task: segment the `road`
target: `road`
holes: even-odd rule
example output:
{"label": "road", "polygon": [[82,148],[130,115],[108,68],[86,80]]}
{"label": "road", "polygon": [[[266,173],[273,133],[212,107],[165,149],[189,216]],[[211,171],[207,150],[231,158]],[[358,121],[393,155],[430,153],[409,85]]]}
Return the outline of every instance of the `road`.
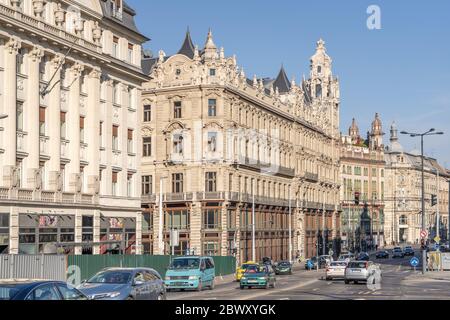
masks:
{"label": "road", "polygon": [[306,271],[300,267],[295,270],[293,275],[287,276],[277,276],[277,284],[275,289],[249,289],[241,290],[237,282],[228,282],[217,285],[214,290],[207,290],[200,292],[168,292],[168,300],[417,300],[450,300],[450,293],[448,289],[450,280],[436,280],[424,278],[419,274],[420,266],[415,272],[409,265],[410,257],[375,261],[381,265],[382,275],[381,285],[376,289],[369,289],[366,284],[344,284],[344,280],[324,281],[324,270],[316,271]]}

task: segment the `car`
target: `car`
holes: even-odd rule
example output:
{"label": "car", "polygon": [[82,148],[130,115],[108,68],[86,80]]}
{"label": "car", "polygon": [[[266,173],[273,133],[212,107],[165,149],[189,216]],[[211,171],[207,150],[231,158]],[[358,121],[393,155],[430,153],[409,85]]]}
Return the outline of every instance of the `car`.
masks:
{"label": "car", "polygon": [[275,288],[276,280],[274,271],[272,267],[268,265],[259,265],[257,266],[250,266],[246,271],[240,281],[240,289],[242,290],[246,288],[264,288],[266,289],[270,287]]}
{"label": "car", "polygon": [[268,265],[272,265],[274,264],[272,259],[269,257],[263,257],[262,259],[262,263],[260,264]]}
{"label": "car", "polygon": [[74,287],[64,282],[60,281],[29,279],[5,279],[0,281],[0,300],[34,300],[39,301],[60,300],[88,300],[88,297]]}
{"label": "car", "polygon": [[363,252],[359,253],[355,260],[360,261],[369,261],[370,259],[370,255],[366,252]]}
{"label": "car", "polygon": [[105,268],[86,281],[82,282],[78,289],[92,300],[166,300],[166,293],[164,283],[160,275],[156,270],[149,268]]}
{"label": "car", "polygon": [[345,254],[342,254],[339,256],[337,261],[343,261],[347,262],[347,263],[351,261],[355,258],[353,254],[349,253]]}
{"label": "car", "polygon": [[376,253],[376,259],[388,259],[389,257],[389,252],[386,250],[381,250],[377,252]]}
{"label": "car", "polygon": [[325,262],[324,264],[324,268],[327,264],[328,265],[333,261],[334,261],[333,257],[330,255],[322,255],[319,257],[319,261],[321,261],[321,260]]}
{"label": "car", "polygon": [[254,265],[258,265],[257,263],[252,261],[248,261],[237,268],[235,275],[235,280],[239,282],[245,272],[245,270],[249,267],[247,266]]}
{"label": "car", "polygon": [[392,253],[392,257],[393,259],[398,258],[404,258],[405,255],[403,251],[400,247],[397,247],[393,249]]}
{"label": "car", "polygon": [[370,261],[351,261],[347,266],[345,270],[345,275],[344,280],[345,284],[349,284],[352,280],[356,284],[359,282],[367,282],[370,276],[378,273],[381,278],[381,271],[378,265]]}
{"label": "car", "polygon": [[414,256],[415,254],[415,253],[414,249],[410,246],[406,246],[403,250],[404,256]]}
{"label": "car", "polygon": [[345,270],[348,264],[346,261],[333,261],[327,266],[326,271],[326,280],[332,280],[337,278],[341,278],[341,279],[345,277]]}
{"label": "car", "polygon": [[292,264],[288,261],[279,261],[274,268],[275,274],[278,275],[287,274],[292,275]]}
{"label": "car", "polygon": [[181,256],[173,259],[165,275],[165,281],[166,289],[170,291],[174,289],[186,290],[184,289],[201,291],[205,288],[214,289],[215,283],[215,267],[213,258],[204,256]]}

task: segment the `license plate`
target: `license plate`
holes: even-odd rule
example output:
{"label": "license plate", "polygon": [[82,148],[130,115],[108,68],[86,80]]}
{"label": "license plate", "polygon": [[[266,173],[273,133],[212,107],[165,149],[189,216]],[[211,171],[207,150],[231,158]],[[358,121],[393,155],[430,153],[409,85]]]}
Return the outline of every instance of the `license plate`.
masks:
{"label": "license plate", "polygon": [[362,271],[358,269],[353,269],[352,272],[360,273]]}
{"label": "license plate", "polygon": [[184,283],[182,282],[175,282],[171,284],[174,286],[184,286]]}
{"label": "license plate", "polygon": [[249,280],[248,283],[257,283],[257,281],[255,280]]}

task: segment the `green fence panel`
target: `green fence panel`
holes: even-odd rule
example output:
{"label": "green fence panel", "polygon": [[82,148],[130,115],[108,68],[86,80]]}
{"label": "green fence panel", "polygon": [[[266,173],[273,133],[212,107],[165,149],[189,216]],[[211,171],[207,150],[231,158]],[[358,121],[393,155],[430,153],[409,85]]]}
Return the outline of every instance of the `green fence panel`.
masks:
{"label": "green fence panel", "polygon": [[[88,279],[104,268],[111,267],[148,267],[157,270],[164,278],[166,270],[170,263],[173,257],[169,256],[137,255],[72,255],[67,257],[67,266],[77,266],[80,270],[80,274],[81,280]],[[215,264],[216,276],[222,276],[235,273],[236,261],[235,257],[227,256],[215,256],[213,257]]]}

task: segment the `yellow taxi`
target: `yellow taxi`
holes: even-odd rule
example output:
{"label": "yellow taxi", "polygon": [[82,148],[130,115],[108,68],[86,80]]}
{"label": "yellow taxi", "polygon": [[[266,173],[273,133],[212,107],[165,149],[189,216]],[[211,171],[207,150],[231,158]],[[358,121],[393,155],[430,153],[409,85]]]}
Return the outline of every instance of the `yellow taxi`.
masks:
{"label": "yellow taxi", "polygon": [[236,280],[236,281],[240,281],[243,275],[248,267],[248,266],[253,265],[254,265],[258,266],[259,264],[255,262],[251,261],[249,261],[243,264],[238,268],[237,268],[235,276]]}

